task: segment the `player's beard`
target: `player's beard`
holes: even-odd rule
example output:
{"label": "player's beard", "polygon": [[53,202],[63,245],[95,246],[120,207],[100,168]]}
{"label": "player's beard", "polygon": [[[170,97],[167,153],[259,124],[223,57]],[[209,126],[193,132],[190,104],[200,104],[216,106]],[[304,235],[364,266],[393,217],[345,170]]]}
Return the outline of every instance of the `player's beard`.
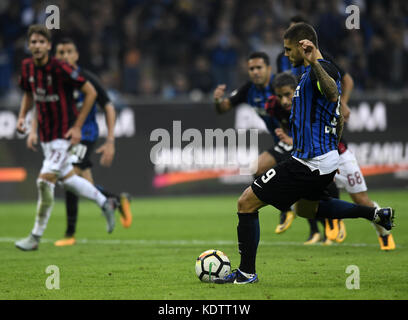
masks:
{"label": "player's beard", "polygon": [[301,60],[297,60],[293,62],[292,66],[295,68],[296,68],[304,64],[304,60],[302,58]]}
{"label": "player's beard", "polygon": [[33,54],[33,56],[34,60],[38,63],[42,63],[46,62],[47,54],[47,52],[39,52],[35,54]]}

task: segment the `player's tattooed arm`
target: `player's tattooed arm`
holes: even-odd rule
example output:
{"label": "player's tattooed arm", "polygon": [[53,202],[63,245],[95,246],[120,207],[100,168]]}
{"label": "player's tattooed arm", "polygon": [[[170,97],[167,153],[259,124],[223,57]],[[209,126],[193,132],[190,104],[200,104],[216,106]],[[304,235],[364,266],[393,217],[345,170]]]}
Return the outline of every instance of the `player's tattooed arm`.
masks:
{"label": "player's tattooed arm", "polygon": [[344,119],[343,112],[343,111],[341,107],[339,109],[340,115],[338,119],[337,120],[336,131],[338,136],[338,140],[337,142],[339,143],[341,139],[343,131],[345,118]]}
{"label": "player's tattooed arm", "polygon": [[328,100],[333,102],[337,101],[337,100],[339,96],[339,92],[336,83],[324,69],[321,64],[317,61],[316,62],[316,63],[311,64],[311,66],[316,76],[318,82],[319,88]]}

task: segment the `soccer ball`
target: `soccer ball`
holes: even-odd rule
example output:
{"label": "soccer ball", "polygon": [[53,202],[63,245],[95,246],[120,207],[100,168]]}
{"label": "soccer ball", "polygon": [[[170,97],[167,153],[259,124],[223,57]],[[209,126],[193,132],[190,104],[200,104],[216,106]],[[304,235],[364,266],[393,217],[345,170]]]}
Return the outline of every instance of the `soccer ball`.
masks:
{"label": "soccer ball", "polygon": [[214,249],[210,249],[200,254],[196,260],[195,269],[197,275],[200,280],[204,282],[212,282],[216,279],[223,278],[230,273],[231,266],[229,259],[222,251]]}

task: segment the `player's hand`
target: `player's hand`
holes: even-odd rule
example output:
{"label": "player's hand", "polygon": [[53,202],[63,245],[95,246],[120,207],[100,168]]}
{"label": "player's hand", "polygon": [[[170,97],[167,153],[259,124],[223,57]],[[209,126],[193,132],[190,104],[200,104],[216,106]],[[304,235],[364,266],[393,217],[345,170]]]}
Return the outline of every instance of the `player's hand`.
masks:
{"label": "player's hand", "polygon": [[27,138],[26,142],[27,148],[28,148],[34,151],[37,151],[37,148],[35,146],[38,142],[38,136],[36,132],[30,132]]}
{"label": "player's hand", "polygon": [[25,118],[18,118],[17,122],[16,129],[19,133],[24,134],[26,131],[25,122]]}
{"label": "player's hand", "polygon": [[308,63],[313,64],[317,63],[317,50],[316,46],[309,40],[305,39],[299,41],[299,44],[301,48],[300,52],[302,56]]}
{"label": "player's hand", "polygon": [[64,137],[67,139],[71,138],[70,139],[71,146],[72,145],[74,145],[80,143],[81,139],[81,129],[78,127],[71,127],[67,132]]}
{"label": "player's hand", "polygon": [[107,167],[111,166],[112,162],[114,157],[115,151],[114,143],[111,141],[107,141],[94,152],[99,153],[97,154],[102,153],[101,159],[100,160],[100,164],[103,166]]}
{"label": "player's hand", "polygon": [[293,139],[286,134],[281,128],[277,128],[276,130],[275,128],[275,133],[280,140],[281,141],[288,145],[293,145]]}
{"label": "player's hand", "polygon": [[220,84],[222,85],[218,85],[216,89],[215,89],[213,94],[214,100],[217,103],[221,103],[222,100],[225,94],[226,86],[225,84]]}

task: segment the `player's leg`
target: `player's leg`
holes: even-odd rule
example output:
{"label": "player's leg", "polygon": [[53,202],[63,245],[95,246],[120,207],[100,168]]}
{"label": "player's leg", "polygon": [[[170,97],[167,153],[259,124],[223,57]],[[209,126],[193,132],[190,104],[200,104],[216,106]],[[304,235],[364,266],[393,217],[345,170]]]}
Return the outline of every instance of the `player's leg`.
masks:
{"label": "player's leg", "polygon": [[62,183],[65,190],[69,190],[78,196],[86,198],[95,202],[102,210],[107,221],[107,232],[110,233],[113,231],[115,224],[115,220],[114,216],[115,206],[114,199],[110,198],[106,198],[94,185],[85,179],[75,174],[74,170],[72,170],[62,177]]}
{"label": "player's leg", "polygon": [[260,238],[260,227],[259,223],[258,210],[267,204],[257,198],[257,197],[249,186],[238,199],[238,224],[237,228],[238,244],[239,251],[241,258],[240,264],[238,269],[234,271],[224,279],[220,279],[215,282],[219,283],[233,283],[244,284],[257,282],[258,278],[256,273],[255,266],[257,249]]}
{"label": "player's leg", "polygon": [[327,199],[319,202],[319,206],[316,215],[317,218],[345,219],[354,218],[363,218],[383,227],[387,230],[391,230],[394,225],[393,222],[395,214],[393,209],[389,207],[383,208],[376,208],[364,206],[359,205],[336,199]]}
{"label": "player's leg", "polygon": [[[337,219],[319,219],[323,225],[325,232],[325,237],[324,244],[329,245],[331,244],[331,241],[335,241],[339,243],[343,242],[346,237],[346,230],[344,221]],[[331,198],[340,199],[340,193],[338,188],[334,181],[327,186],[326,190],[328,194]]]}
{"label": "player's leg", "polygon": [[278,209],[289,207],[297,201],[296,192],[290,192],[291,186],[290,173],[287,172],[286,161],[285,161],[270,169],[264,174],[255,180],[252,185],[245,190],[238,200],[238,224],[237,229],[238,241],[238,245],[241,258],[239,268],[224,279],[217,280],[217,283],[232,283],[245,284],[255,282],[259,279],[256,273],[256,258],[257,250],[260,238],[260,230],[258,214],[259,209],[268,204],[274,205]]}
{"label": "player's leg", "polygon": [[38,195],[36,215],[34,226],[29,236],[16,242],[15,244],[17,248],[26,251],[36,250],[38,247],[41,238],[47,226],[49,218],[51,214],[54,202],[54,193],[55,185],[57,178],[55,174],[40,174],[37,180],[37,185]]}
{"label": "player's leg", "polygon": [[96,188],[103,194],[107,197],[109,197],[115,199],[115,207],[119,209],[120,215],[120,221],[122,225],[124,228],[128,228],[131,226],[132,220],[132,215],[131,208],[130,204],[131,198],[129,194],[125,192],[123,192],[119,195],[118,195],[107,190],[103,187],[100,185],[96,185]]}
{"label": "player's leg", "polygon": [[[65,233],[64,238],[56,241],[54,246],[67,246],[74,245],[76,241],[75,238],[76,227],[78,216],[78,209],[79,197],[74,193],[66,189],[65,194],[65,203],[67,218],[67,227]],[[83,177],[82,170],[78,166],[74,165],[74,170],[77,175]],[[91,182],[93,180],[86,179]]]}
{"label": "player's leg", "polygon": [[[277,163],[281,162],[290,157],[290,153],[284,150],[277,145],[269,150],[263,152],[258,158],[258,162],[257,171],[254,178],[256,178],[263,174],[270,169],[277,165]],[[280,234],[287,230],[291,225],[295,217],[295,215],[290,207],[286,208],[280,212],[279,223],[275,229],[275,233]]]}
{"label": "player's leg", "polygon": [[318,228],[317,219],[307,219],[309,226],[309,228],[310,230],[308,239],[303,243],[306,245],[310,245],[318,243],[321,239],[321,236]]}
{"label": "player's leg", "polygon": [[[340,155],[339,172],[336,176],[336,184],[344,188],[348,192],[354,203],[370,207],[380,207],[376,203],[369,198],[367,191],[367,186],[363,175],[354,154],[349,149]],[[392,233],[378,224],[372,223],[377,234],[381,250],[395,250],[395,244]]]}
{"label": "player's leg", "polygon": [[54,194],[55,184],[58,178],[57,173],[61,165],[65,155],[64,150],[59,149],[59,144],[52,141],[41,144],[44,155],[43,164],[36,182],[38,196],[35,221],[34,226],[29,236],[15,243],[16,247],[22,250],[28,251],[37,249],[41,238],[47,226],[49,218],[51,214],[54,202]]}

